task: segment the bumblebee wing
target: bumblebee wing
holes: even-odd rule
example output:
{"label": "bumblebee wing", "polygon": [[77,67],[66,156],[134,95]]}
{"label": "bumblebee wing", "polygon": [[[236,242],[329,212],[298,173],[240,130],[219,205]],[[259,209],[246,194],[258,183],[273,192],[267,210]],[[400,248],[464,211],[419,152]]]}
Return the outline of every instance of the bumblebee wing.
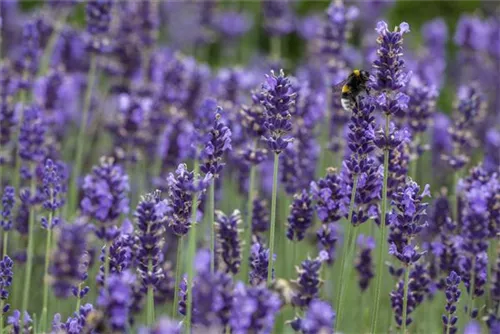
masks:
{"label": "bumblebee wing", "polygon": [[332,89],[334,92],[337,91],[341,91],[343,86],[347,83],[348,79],[347,78],[345,79],[340,82],[333,85]]}

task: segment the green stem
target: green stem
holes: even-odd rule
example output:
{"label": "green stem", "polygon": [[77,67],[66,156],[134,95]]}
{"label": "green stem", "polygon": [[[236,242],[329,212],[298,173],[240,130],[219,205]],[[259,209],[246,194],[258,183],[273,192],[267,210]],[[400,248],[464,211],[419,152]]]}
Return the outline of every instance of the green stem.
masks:
{"label": "green stem", "polygon": [[[384,260],[385,252],[384,254],[386,239],[386,223],[387,201],[388,166],[389,162],[389,151],[386,147],[384,150],[384,163],[383,186],[382,193],[383,197],[382,200],[380,232],[379,249],[377,260],[377,269],[376,274],[377,276],[376,287],[375,304],[373,310],[371,328],[370,333],[376,333],[379,314],[379,310],[381,301],[381,294],[384,270]],[[385,131],[386,138],[389,134],[390,114],[386,114]]]}
{"label": "green stem", "polygon": [[273,60],[279,60],[281,56],[281,41],[280,37],[274,36],[272,37],[271,38],[271,56]]}
{"label": "green stem", "polygon": [[320,124],[320,128],[321,132],[320,137],[320,141],[321,149],[317,167],[316,174],[318,177],[322,176],[324,172],[327,167],[327,156],[329,153],[328,147],[329,141],[330,128],[331,118],[331,110],[332,92],[330,88],[331,87],[327,87],[326,96],[326,103],[325,116],[324,123]]}
{"label": "green stem", "polygon": [[7,255],[8,245],[8,231],[5,231],[4,229],[3,242],[3,256]]}
{"label": "green stem", "polygon": [[[29,299],[30,287],[33,265],[34,240],[35,216],[35,207],[32,205],[29,212],[29,224],[28,239],[27,258],[24,284],[22,306],[22,312],[27,311],[28,303]],[[30,196],[34,196],[36,192],[36,183],[35,168],[35,164],[31,163],[30,168],[30,174],[32,175],[30,183]],[[23,321],[25,317],[23,312]]]}
{"label": "green stem", "polygon": [[[147,293],[147,308],[146,312],[147,316],[146,315],[147,321],[147,325],[150,326],[154,323],[154,293],[153,286],[149,285],[148,284]],[[152,266],[151,259],[149,259],[148,268],[149,272],[150,271],[152,270]]]}
{"label": "green stem", "polygon": [[[66,10],[60,15],[61,19],[56,21],[54,25],[54,29],[52,33],[49,38],[47,46],[45,50],[40,64],[41,64],[39,74],[41,75],[45,75],[48,69],[51,55],[52,55],[61,31],[66,20],[70,12]],[[43,319],[40,320],[43,322]]]}
{"label": "green stem", "polygon": [[[192,298],[193,296],[192,289],[194,278],[194,261],[196,250],[196,221],[198,205],[198,195],[193,193],[192,208],[191,217],[192,225],[188,235],[188,246],[187,263],[188,287],[186,323],[186,332],[191,334],[192,308]],[[194,164],[194,174],[197,175],[199,170],[199,164],[198,159],[195,159]]]}
{"label": "green stem", "polygon": [[49,213],[46,238],[45,260],[44,275],[43,301],[43,306],[41,320],[40,318],[41,326],[42,330],[46,330],[48,311],[47,307],[48,303],[48,273],[50,258],[52,228],[53,213],[52,209]]}
{"label": "green stem", "polygon": [[179,236],[178,240],[177,251],[176,259],[175,278],[175,282],[174,297],[172,309],[172,318],[175,319],[177,315],[178,305],[179,295],[180,285],[182,266],[181,262],[182,256],[183,242],[184,238]]}
{"label": "green stem", "polygon": [[215,181],[213,178],[210,183],[209,189],[208,208],[208,222],[210,226],[210,255],[211,253],[210,262],[210,269],[213,274],[215,270],[215,217],[214,213],[215,207]]}
{"label": "green stem", "polygon": [[276,208],[278,181],[279,154],[275,153],[274,156],[273,181],[272,195],[271,210],[270,237],[269,259],[268,262],[267,285],[270,285],[272,281],[272,277],[274,261],[273,260],[274,252],[276,220]]}
{"label": "green stem", "polygon": [[75,312],[77,312],[78,313],[80,308],[81,302],[80,294],[81,292],[82,283],[81,281],[78,285],[77,294],[77,298],[75,299],[77,299]]}
{"label": "green stem", "polygon": [[475,273],[476,257],[477,256],[473,255],[471,270],[471,275],[469,291],[469,297],[470,297],[468,302],[467,311],[468,315],[472,318],[472,314],[474,305],[474,299],[475,281],[476,277]]}
{"label": "green stem", "polygon": [[411,266],[409,265],[405,267],[404,286],[403,304],[402,317],[402,334],[406,334],[407,311],[408,299],[409,282],[409,278]]}
{"label": "green stem", "polygon": [[451,195],[451,198],[453,213],[452,213],[456,223],[459,224],[458,207],[458,202],[457,186],[459,178],[459,173],[460,172],[456,171],[453,174],[453,182],[452,186],[453,192]]}
{"label": "green stem", "polygon": [[[446,334],[450,334],[450,331],[451,325],[449,320],[448,323],[446,326]],[[451,319],[451,312],[448,312],[448,319]]]}
{"label": "green stem", "polygon": [[14,134],[13,142],[14,144],[13,154],[13,158],[15,162],[14,165],[15,165],[13,186],[15,191],[19,192],[21,161],[20,157],[18,156],[19,144],[18,146],[20,131],[20,129],[24,121],[24,110],[27,99],[27,93],[24,88],[20,93],[19,103],[20,105],[20,112],[18,124]]}
{"label": "green stem", "polygon": [[249,263],[250,251],[252,240],[252,231],[253,209],[253,204],[255,196],[255,188],[257,166],[252,165],[250,170],[249,189],[248,199],[247,206],[247,217],[246,225],[244,231],[244,239],[243,252],[241,274],[241,280],[248,283],[249,281]]}
{"label": "green stem", "polygon": [[358,231],[357,226],[353,226],[352,221],[352,217],[354,209],[355,199],[358,181],[358,175],[353,175],[353,186],[351,192],[350,203],[349,207],[347,233],[347,243],[345,247],[346,252],[344,254],[341,259],[341,263],[340,268],[341,272],[339,280],[339,284],[337,296],[337,304],[336,302],[337,315],[335,325],[337,329],[340,327],[342,314],[341,311],[343,310],[345,294],[344,293],[346,289],[344,289],[344,280],[350,276],[351,265],[349,262],[355,249],[356,239]]}
{"label": "green stem", "polygon": [[[0,314],[0,333],[3,333],[4,331],[4,315],[2,314]],[[0,301],[0,310],[3,310],[5,302],[3,299],[1,300]]]}
{"label": "green stem", "polygon": [[70,185],[69,199],[68,212],[72,213],[75,211],[77,204],[78,182],[82,168],[82,162],[84,150],[85,138],[85,131],[87,126],[91,104],[92,92],[96,77],[97,62],[95,54],[91,53],[90,58],[90,66],[88,76],[88,82],[86,90],[83,109],[83,113],[79,130],[74,167],[72,175],[72,181]]}
{"label": "green stem", "polygon": [[417,133],[415,137],[414,145],[415,149],[415,156],[413,160],[411,160],[410,165],[410,176],[413,181],[416,181],[417,177],[418,163],[419,162],[418,147],[420,144],[421,138],[420,133]]}
{"label": "green stem", "polygon": [[104,285],[107,286],[108,279],[110,270],[110,246],[107,242],[105,245],[105,250],[104,269]]}

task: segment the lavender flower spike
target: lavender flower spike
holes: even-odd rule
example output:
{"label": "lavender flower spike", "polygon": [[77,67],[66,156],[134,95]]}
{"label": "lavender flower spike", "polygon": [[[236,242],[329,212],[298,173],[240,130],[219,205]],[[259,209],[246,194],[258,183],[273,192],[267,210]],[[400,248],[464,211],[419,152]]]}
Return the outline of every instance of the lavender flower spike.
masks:
{"label": "lavender flower spike", "polygon": [[81,202],[81,209],[83,214],[90,219],[97,222],[96,235],[101,239],[111,241],[118,235],[117,220],[122,214],[127,214],[129,209],[129,204],[128,193],[130,189],[128,176],[123,171],[120,165],[116,165],[113,158],[102,157],[98,166],[93,166],[92,173],[86,176],[82,188],[83,188],[84,196]]}
{"label": "lavender flower spike", "polygon": [[13,211],[15,204],[15,191],[14,187],[10,186],[5,186],[2,198],[2,204],[1,219],[0,224],[5,232],[9,231],[12,227],[13,219]]}
{"label": "lavender flower spike", "polygon": [[461,281],[460,276],[453,270],[446,279],[446,285],[447,285],[445,293],[446,295],[447,303],[445,309],[447,313],[442,316],[442,320],[444,325],[444,332],[450,334],[454,334],[458,331],[456,326],[458,319],[455,313],[457,309],[457,304],[459,300],[461,293],[458,287]]}
{"label": "lavender flower spike", "polygon": [[195,194],[204,192],[207,188],[212,177],[211,173],[206,174],[203,179],[200,176],[188,171],[186,164],[179,164],[175,174],[170,173],[168,177],[169,201],[172,212],[168,218],[167,223],[176,235],[182,236],[187,234],[191,226],[195,222],[191,222],[191,214],[192,200]]}
{"label": "lavender flower spike", "polygon": [[[241,252],[240,227],[242,220],[239,210],[235,210],[228,218],[222,211],[216,211],[217,241],[216,243],[218,248],[217,250],[224,264],[225,270],[223,270],[227,273],[237,274],[239,270],[242,255]],[[223,264],[219,263],[219,267]]]}
{"label": "lavender flower spike", "polygon": [[201,152],[202,163],[200,169],[204,174],[210,173],[215,177],[217,177],[225,164],[221,161],[223,157],[224,153],[232,149],[231,144],[231,131],[221,120],[221,109],[218,108],[215,115],[215,120],[213,126],[208,135],[208,139],[204,147]]}
{"label": "lavender flower spike", "polygon": [[292,131],[291,114],[291,108],[295,103],[296,93],[292,87],[290,80],[285,75],[282,69],[277,77],[273,70],[270,75],[266,75],[266,81],[263,85],[262,98],[261,103],[264,107],[266,111],[266,119],[264,125],[268,132],[264,135],[264,140],[268,143],[269,149],[278,154],[285,150],[292,139],[288,134]]}
{"label": "lavender flower spike", "polygon": [[320,299],[316,299],[311,302],[307,311],[303,319],[299,318],[295,318],[291,323],[292,328],[297,331],[299,331],[304,334],[333,334],[333,329],[336,315],[331,306],[331,305],[324,301],[318,300]]}
{"label": "lavender flower spike", "polygon": [[319,278],[322,263],[329,258],[329,257],[326,251],[321,251],[317,259],[308,259],[302,262],[301,268],[296,268],[299,277],[294,282],[298,287],[296,294],[292,297],[292,302],[294,306],[304,308],[310,304],[312,300],[318,297],[319,293],[319,289],[323,281]]}
{"label": "lavender flower spike", "polygon": [[[268,274],[269,254],[269,249],[265,248],[263,245],[258,242],[256,242],[251,246],[250,265],[251,270],[249,274],[251,285],[256,286],[266,282]],[[273,255],[273,261],[275,261],[275,255]],[[274,279],[274,268],[272,276]]]}
{"label": "lavender flower spike", "polygon": [[0,316],[8,312],[10,308],[10,304],[4,304],[4,302],[9,296],[9,291],[6,289],[11,286],[13,277],[13,270],[12,272],[13,262],[8,255],[4,255],[3,260],[0,261],[0,299],[2,300],[2,304],[3,308],[0,311]]}
{"label": "lavender flower spike", "polygon": [[307,229],[310,228],[313,222],[312,220],[313,216],[313,208],[311,198],[306,190],[302,190],[302,192],[295,194],[293,202],[291,206],[291,210],[290,214],[288,218],[288,226],[286,234],[288,239],[294,241],[300,241],[304,239]]}

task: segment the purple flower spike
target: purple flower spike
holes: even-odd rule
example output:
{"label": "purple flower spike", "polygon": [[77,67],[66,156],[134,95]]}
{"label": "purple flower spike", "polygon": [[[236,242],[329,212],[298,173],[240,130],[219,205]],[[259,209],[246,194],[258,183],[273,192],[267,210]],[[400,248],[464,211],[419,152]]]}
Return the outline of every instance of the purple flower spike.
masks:
{"label": "purple flower spike", "polygon": [[77,222],[70,225],[64,225],[61,230],[57,244],[52,256],[51,265],[49,272],[53,279],[52,286],[54,290],[54,294],[59,298],[66,298],[71,294],[73,287],[80,283],[86,272],[85,268],[81,264],[87,252],[87,233],[88,229],[86,225]]}
{"label": "purple flower spike", "polygon": [[64,205],[65,201],[64,195],[65,191],[65,187],[61,184],[63,178],[62,171],[62,167],[59,163],[55,163],[50,159],[46,159],[45,166],[43,174],[43,190],[44,200],[43,207],[47,210],[54,212],[55,211]]}
{"label": "purple flower spike", "polygon": [[266,0],[262,2],[263,13],[265,20],[265,28],[270,35],[275,36],[280,36],[285,35],[291,33],[294,28],[294,16],[292,11],[290,7],[291,2],[287,0],[281,1]]}
{"label": "purple flower spike", "polygon": [[206,174],[204,178],[194,174],[194,172],[188,172],[186,164],[179,164],[175,174],[170,173],[168,177],[169,202],[172,212],[167,221],[168,224],[176,235],[182,236],[187,234],[192,224],[197,222],[191,222],[191,214],[192,200],[194,195],[203,193],[207,188],[212,177],[211,173]]}
{"label": "purple flower spike", "polygon": [[270,219],[270,214],[268,206],[266,200],[256,197],[253,202],[252,217],[252,233],[255,234],[260,233],[264,233],[269,229]]}
{"label": "purple flower spike", "polygon": [[[250,266],[251,270],[249,274],[251,286],[258,286],[267,281],[268,270],[269,256],[269,249],[265,248],[263,245],[256,241],[251,247],[250,262]],[[273,254],[273,261],[275,261],[275,254]],[[272,276],[274,280],[274,267]]]}
{"label": "purple flower spike", "polygon": [[91,0],[87,2],[86,9],[86,14],[87,30],[91,37],[88,47],[92,52],[103,52],[110,42],[106,35],[109,30],[111,22],[111,11],[113,3],[112,0]]}
{"label": "purple flower spike", "polygon": [[[379,35],[377,42],[379,46],[377,53],[379,57],[374,63],[375,73],[375,79],[372,84],[372,88],[378,91],[398,91],[406,85],[408,79],[408,75],[405,71],[404,66],[404,60],[402,59],[403,51],[403,35],[410,31],[408,24],[404,22],[400,24],[399,29],[397,26],[393,31],[389,31],[387,23],[379,21],[376,30]],[[395,113],[389,108],[384,111],[387,113]]]}
{"label": "purple flower spike", "polygon": [[308,307],[312,300],[318,297],[320,287],[323,281],[319,278],[322,263],[329,258],[329,257],[326,251],[321,251],[317,259],[308,259],[302,262],[301,267],[297,267],[298,278],[294,282],[298,287],[292,299],[292,304],[297,307],[304,308]]}
{"label": "purple flower spike", "polygon": [[342,181],[335,169],[332,168],[328,169],[326,177],[321,179],[317,182],[311,182],[311,190],[312,198],[316,203],[315,207],[318,216],[322,223],[326,224],[330,223],[334,223],[340,220],[345,214],[343,210],[342,201],[344,195],[344,191],[342,187]]}
{"label": "purple flower spike", "polygon": [[12,227],[13,221],[13,210],[15,206],[15,191],[14,187],[10,186],[5,186],[2,198],[2,203],[1,220],[0,224],[5,232],[9,231]]}
{"label": "purple flower spike", "polygon": [[112,158],[102,157],[99,165],[93,167],[92,173],[86,176],[82,187],[84,195],[80,205],[83,214],[90,219],[97,222],[96,231],[96,235],[101,239],[110,241],[115,238],[118,233],[117,226],[117,219],[122,215],[128,213],[129,207],[128,193],[130,189],[128,176],[123,171],[122,167],[115,164]]}
{"label": "purple flower spike", "polygon": [[136,233],[139,244],[135,246],[137,250],[136,256],[137,260],[137,269],[141,279],[144,289],[151,287],[156,288],[160,280],[165,278],[162,265],[165,228],[164,222],[166,221],[170,209],[166,200],[162,200],[160,190],[144,196],[139,203],[134,215],[137,223],[137,229]]}
{"label": "purple flower spike", "polygon": [[[13,277],[13,270],[12,272],[13,265],[13,261],[6,254],[0,262],[0,299],[4,301],[8,299],[9,295],[9,292],[7,288],[11,286]],[[4,303],[4,307],[0,311],[2,315],[8,312],[10,305]]]}
{"label": "purple flower spike", "polygon": [[101,289],[97,298],[97,305],[104,315],[103,319],[108,332],[124,332],[128,326],[129,314],[132,298],[132,289],[131,287],[135,280],[135,277],[129,272],[126,271],[120,274],[111,274],[104,287]]}
{"label": "purple flower spike", "polygon": [[447,301],[445,308],[446,314],[443,314],[442,319],[444,326],[444,331],[451,334],[455,334],[457,331],[457,326],[456,326],[458,319],[455,314],[457,309],[457,304],[459,300],[461,293],[459,289],[459,285],[461,281],[460,276],[453,270],[446,279],[446,289],[445,293]]}
{"label": "purple flower spike", "polygon": [[312,204],[311,197],[306,190],[302,190],[302,192],[294,195],[294,199],[291,208],[290,214],[288,218],[288,226],[286,234],[287,238],[292,241],[300,241],[304,239],[306,231],[312,226],[313,220],[312,222],[314,212]]}
{"label": "purple flower spike", "polygon": [[285,76],[282,69],[277,77],[273,70],[270,75],[266,75],[266,81],[263,85],[262,99],[261,102],[265,109],[266,118],[264,125],[267,131],[264,138],[268,144],[270,150],[278,154],[287,148],[292,139],[288,134],[292,131],[291,114],[291,108],[295,103],[296,93],[293,89],[289,78]]}
{"label": "purple flower spike", "polygon": [[333,329],[336,315],[331,306],[327,302],[315,299],[310,304],[303,319],[299,318],[295,318],[291,323],[293,329],[300,332],[304,334],[333,334]]}
{"label": "purple flower spike", "polygon": [[244,283],[239,282],[234,289],[234,299],[229,322],[234,334],[240,334],[247,333],[251,331],[264,334],[271,333],[274,324],[275,318],[281,306],[281,301],[279,297],[276,293],[272,292],[263,286],[253,287],[245,287]]}
{"label": "purple flower spike", "polygon": [[22,50],[15,64],[16,70],[19,74],[21,79],[19,83],[19,88],[24,89],[29,89],[32,85],[39,68],[40,56],[41,51],[40,48],[40,39],[39,32],[34,21],[28,21],[23,27]]}
{"label": "purple flower spike", "polygon": [[217,247],[218,255],[221,257],[223,264],[219,262],[219,267],[225,267],[219,269],[224,269],[225,273],[230,273],[234,275],[238,273],[240,266],[242,257],[241,248],[240,231],[241,233],[240,227],[242,223],[242,219],[239,210],[235,210],[228,218],[222,211],[215,211],[217,232]]}
{"label": "purple flower spike", "polygon": [[372,252],[375,247],[375,241],[373,237],[369,236],[359,235],[357,242],[358,247],[360,248],[359,255],[355,268],[359,275],[359,279],[358,283],[360,288],[363,293],[367,289],[371,280],[374,276],[373,267]]}
{"label": "purple flower spike", "polygon": [[321,228],[317,232],[316,234],[318,242],[318,248],[320,251],[325,250],[328,255],[327,264],[332,265],[335,259],[336,246],[339,236],[338,228],[336,224],[331,223],[329,224],[322,224]]}
{"label": "purple flower spike", "polygon": [[35,163],[43,160],[46,154],[44,142],[47,128],[43,121],[43,117],[41,109],[35,104],[25,107],[23,122],[21,125],[19,137],[19,156],[25,161],[29,163],[31,162]]}
{"label": "purple flower spike", "polygon": [[31,333],[33,329],[32,326],[32,319],[26,310],[25,312],[24,310],[24,316],[21,316],[21,312],[18,310],[14,310],[12,314],[12,315],[7,318],[7,323],[12,326],[12,333],[17,334],[23,333],[24,334]]}
{"label": "purple flower spike", "polygon": [[215,115],[215,120],[212,129],[209,131],[207,141],[200,154],[202,162],[200,169],[204,174],[210,173],[217,178],[225,164],[222,160],[224,154],[232,149],[231,144],[231,131],[221,120],[221,113],[222,109],[218,108]]}

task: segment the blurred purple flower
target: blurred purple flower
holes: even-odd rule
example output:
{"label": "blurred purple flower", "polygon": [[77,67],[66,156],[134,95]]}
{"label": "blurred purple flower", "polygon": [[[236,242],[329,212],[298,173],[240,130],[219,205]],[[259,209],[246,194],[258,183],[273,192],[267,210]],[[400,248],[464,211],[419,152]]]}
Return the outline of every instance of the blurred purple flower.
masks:
{"label": "blurred purple flower", "polygon": [[240,236],[242,220],[239,210],[234,210],[232,214],[228,217],[222,211],[218,210],[215,213],[215,222],[217,230],[217,250],[218,256],[220,256],[222,261],[219,261],[219,270],[235,275],[238,273],[242,259],[241,246],[241,240]]}

